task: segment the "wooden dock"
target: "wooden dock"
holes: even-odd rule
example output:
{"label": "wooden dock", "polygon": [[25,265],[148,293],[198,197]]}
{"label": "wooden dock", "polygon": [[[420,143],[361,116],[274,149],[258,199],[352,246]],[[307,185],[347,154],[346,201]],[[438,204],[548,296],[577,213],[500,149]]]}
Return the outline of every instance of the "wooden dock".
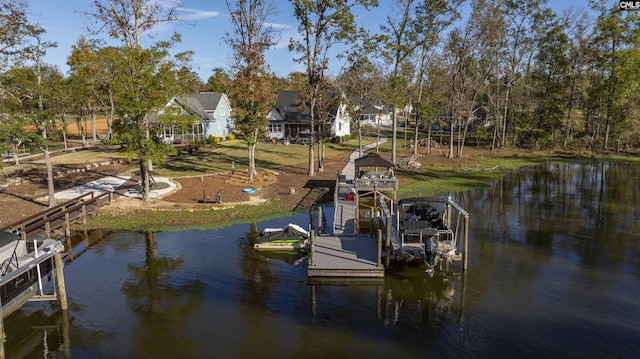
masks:
{"label": "wooden dock", "polygon": [[[354,151],[337,179],[334,195],[334,213],[332,234],[315,236],[312,232],[309,245],[309,254],[308,277],[311,282],[371,282],[378,283],[384,279],[385,271],[382,256],[382,233],[378,232],[376,236],[359,233],[357,226],[357,197],[347,201],[347,194],[358,190],[355,181],[356,167],[356,162],[360,157],[359,151]],[[365,151],[376,144],[372,144],[364,148]]]}
{"label": "wooden dock", "polygon": [[310,279],[327,278],[343,278],[372,279],[384,277],[385,269],[382,263],[377,238],[361,234],[349,236],[327,236],[323,235],[313,238],[310,250],[310,257],[308,269],[308,275]]}

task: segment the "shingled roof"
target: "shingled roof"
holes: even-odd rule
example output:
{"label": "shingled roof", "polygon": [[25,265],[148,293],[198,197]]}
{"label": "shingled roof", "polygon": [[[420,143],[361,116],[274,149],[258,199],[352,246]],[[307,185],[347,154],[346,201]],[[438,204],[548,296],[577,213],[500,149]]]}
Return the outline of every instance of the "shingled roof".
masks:
{"label": "shingled roof", "polygon": [[364,156],[359,158],[354,161],[356,169],[363,167],[376,167],[393,168],[394,164],[390,161],[382,157],[378,153],[372,152]]}
{"label": "shingled roof", "polygon": [[[303,101],[301,97],[301,91],[281,91],[278,97],[275,105],[275,109],[280,115],[284,121],[291,123],[310,123],[310,112],[309,108],[310,106],[308,101]],[[334,92],[329,92],[326,95],[330,100],[340,95]],[[331,117],[335,117],[337,110],[336,105],[331,108]]]}

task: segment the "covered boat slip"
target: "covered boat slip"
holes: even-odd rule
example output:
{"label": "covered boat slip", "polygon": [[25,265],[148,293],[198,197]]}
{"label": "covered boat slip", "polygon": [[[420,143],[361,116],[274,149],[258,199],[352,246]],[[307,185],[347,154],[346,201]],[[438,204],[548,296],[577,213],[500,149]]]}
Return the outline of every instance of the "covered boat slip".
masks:
{"label": "covered boat slip", "polygon": [[[369,154],[364,157],[352,160],[337,179],[334,195],[333,215],[330,235],[316,235],[312,229],[310,233],[308,276],[313,282],[322,279],[340,279],[344,281],[383,278],[390,261],[399,262],[422,261],[426,266],[426,272],[432,274],[437,264],[446,266],[453,261],[462,261],[462,269],[466,270],[469,216],[452,198],[414,198],[396,201],[398,183],[393,171],[393,164],[376,154]],[[319,210],[317,215],[319,228],[323,211]]]}
{"label": "covered boat slip", "polygon": [[54,276],[54,270],[58,265],[55,257],[64,248],[59,241],[50,239],[43,240],[37,243],[37,252],[35,248],[36,244],[23,240],[15,233],[0,231],[0,284],[1,316],[5,317],[12,313],[29,300],[47,300],[56,299],[56,297],[42,294],[42,289]]}

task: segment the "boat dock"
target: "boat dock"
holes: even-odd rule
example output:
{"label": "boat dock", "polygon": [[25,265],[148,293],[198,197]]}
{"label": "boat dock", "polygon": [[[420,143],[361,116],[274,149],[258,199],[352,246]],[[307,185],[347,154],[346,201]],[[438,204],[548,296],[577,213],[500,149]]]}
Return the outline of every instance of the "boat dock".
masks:
{"label": "boat dock", "polygon": [[[391,261],[425,260],[428,252],[444,259],[441,263],[447,266],[450,261],[462,261],[462,269],[467,270],[467,256],[469,215],[449,197],[445,199],[429,199],[441,204],[441,216],[444,218],[442,232],[428,227],[426,220],[418,223],[427,229],[420,229],[416,238],[408,238],[404,233],[401,240],[397,212],[396,193],[398,189],[398,182],[394,174],[394,164],[373,152],[358,158],[359,152],[355,151],[337,179],[334,193],[333,212],[332,225],[327,234],[318,232],[323,214],[322,207],[312,211],[312,224],[317,220],[318,234],[313,228],[309,234],[309,251],[308,274],[310,281],[321,282],[345,282],[382,279]],[[437,248],[426,247],[426,240],[436,241]],[[463,249],[462,255],[458,255],[458,242]],[[450,226],[455,221],[454,230],[443,230]],[[426,272],[433,273],[433,262]],[[407,239],[416,243],[405,243]]]}
{"label": "boat dock", "polygon": [[[381,232],[359,233],[357,220],[358,202],[358,190],[355,178],[357,167],[356,163],[359,159],[359,151],[354,151],[337,180],[334,195],[333,229],[331,234],[315,235],[312,231],[309,247],[309,255],[308,276],[311,281],[334,281],[338,280],[379,281],[384,278],[385,270],[382,254],[383,246]],[[322,212],[318,212],[319,217]]]}

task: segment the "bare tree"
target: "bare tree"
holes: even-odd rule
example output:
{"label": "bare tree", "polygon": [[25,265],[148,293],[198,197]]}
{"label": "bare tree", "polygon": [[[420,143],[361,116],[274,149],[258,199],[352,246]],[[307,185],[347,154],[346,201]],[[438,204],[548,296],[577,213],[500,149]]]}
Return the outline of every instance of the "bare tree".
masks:
{"label": "bare tree", "polygon": [[407,83],[407,79],[402,77],[402,71],[403,63],[410,59],[414,52],[426,45],[431,46],[436,44],[440,33],[450,25],[459,15],[457,9],[462,0],[447,1],[443,0],[398,0],[393,13],[386,18],[386,24],[381,27],[384,34],[381,38],[383,42],[382,48],[384,58],[392,65],[391,76],[391,90],[389,95],[393,100],[392,125],[392,151],[391,158],[392,162],[396,163],[396,144],[398,103],[407,102],[400,98],[404,92],[399,90]]}

